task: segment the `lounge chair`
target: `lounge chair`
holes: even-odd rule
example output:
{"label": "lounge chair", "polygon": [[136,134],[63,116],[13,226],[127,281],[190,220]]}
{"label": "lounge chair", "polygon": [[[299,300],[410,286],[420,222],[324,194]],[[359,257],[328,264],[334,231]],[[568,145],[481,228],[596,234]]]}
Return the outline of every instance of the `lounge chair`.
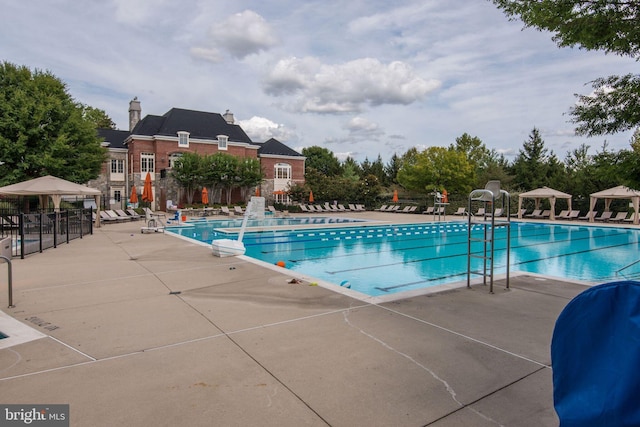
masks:
{"label": "lounge chair", "polygon": [[541,219],[550,218],[550,210],[543,210],[539,215],[533,216],[531,217],[537,219]]}
{"label": "lounge chair", "polygon": [[354,204],[348,204],[350,211],[357,212],[355,211],[359,211],[358,210]]}
{"label": "lounge chair", "polygon": [[314,205],[315,208],[317,212],[324,212],[326,211],[322,206],[318,204],[319,205]]}
{"label": "lounge chair", "polygon": [[473,215],[476,216],[484,216],[486,213],[485,208],[478,208],[477,212]]}
{"label": "lounge chair", "polygon": [[415,211],[416,211],[418,207],[416,206],[413,206],[409,207],[409,208],[407,212],[404,213],[415,213]]}
{"label": "lounge chair", "polygon": [[430,206],[426,208],[424,212],[423,210],[423,214],[433,214],[434,212],[434,207],[432,206]]}
{"label": "lounge chair", "polygon": [[627,218],[628,212],[624,211],[619,211],[621,212],[617,212],[616,216],[609,219],[610,222],[622,222],[626,220]]}
{"label": "lounge chair", "polygon": [[341,204],[336,205],[338,206],[338,210],[342,212],[345,212],[350,210],[351,209],[345,208],[345,206]]}
{"label": "lounge chair", "polygon": [[503,212],[503,208],[497,208],[494,212],[494,216],[496,217],[500,217],[502,216],[504,211]]}
{"label": "lounge chair", "polygon": [[537,218],[541,216],[542,212],[542,210],[541,209],[537,209],[532,212],[532,213],[524,215],[528,218]]}
{"label": "lounge chair", "polygon": [[583,216],[579,216],[578,219],[581,220],[590,220],[591,218],[595,218],[595,217],[597,213],[596,211],[589,211]]}
{"label": "lounge chair", "polygon": [[230,215],[231,213],[228,207],[229,206],[221,206],[221,214],[226,215]]}
{"label": "lounge chair", "polygon": [[411,207],[410,206],[406,206],[401,210],[397,209],[393,212],[400,213],[408,213]]}
{"label": "lounge chair", "polygon": [[554,218],[561,220],[574,220],[579,218],[580,211],[578,210],[573,210],[569,211],[563,211],[560,213],[567,212],[563,215],[558,215]]}
{"label": "lounge chair", "polygon": [[134,220],[138,220],[141,217],[134,209],[130,208],[126,210],[126,213],[130,215]]}
{"label": "lounge chair", "polygon": [[[520,209],[520,217],[525,217],[526,215],[527,209]],[[518,217],[518,212],[515,213],[509,215],[512,217]]]}
{"label": "lounge chair", "polygon": [[374,209],[374,211],[384,211],[386,210],[388,205],[385,204],[383,205],[379,208]]}
{"label": "lounge chair", "polygon": [[324,207],[325,211],[330,212],[338,212],[337,206],[331,205],[327,202],[325,202]]}
{"label": "lounge chair", "polygon": [[367,209],[363,206],[365,205],[360,204],[356,204],[356,210],[360,212],[365,212],[366,210]]}
{"label": "lounge chair", "polygon": [[234,206],[234,213],[241,215],[244,215],[244,211],[241,206]]}
{"label": "lounge chair", "polygon": [[560,220],[564,219],[568,219],[569,213],[570,213],[569,210],[562,210],[559,214],[555,216],[556,219],[560,219]]}
{"label": "lounge chair", "polygon": [[310,211],[306,205],[304,204],[300,204],[300,208],[303,212],[307,213],[311,212]]}
{"label": "lounge chair", "polygon": [[123,219],[125,221],[133,221],[134,219],[135,218],[130,215],[129,215],[122,210],[120,209],[114,209],[113,211],[118,217]]}
{"label": "lounge chair", "polygon": [[601,221],[605,222],[609,220],[612,216],[613,212],[611,211],[605,211],[599,216],[594,218],[595,221]]}
{"label": "lounge chair", "polygon": [[464,216],[468,215],[465,207],[459,207],[458,209],[453,215]]}
{"label": "lounge chair", "polygon": [[99,212],[100,216],[100,220],[106,222],[117,222],[118,220],[118,218],[111,216],[104,211],[101,211]]}

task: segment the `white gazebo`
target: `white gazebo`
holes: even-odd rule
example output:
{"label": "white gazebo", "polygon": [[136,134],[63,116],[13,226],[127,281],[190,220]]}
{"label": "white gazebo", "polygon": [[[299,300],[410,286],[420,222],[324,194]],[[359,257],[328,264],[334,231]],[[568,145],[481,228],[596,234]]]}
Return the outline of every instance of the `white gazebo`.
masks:
{"label": "white gazebo", "polygon": [[[41,204],[46,203],[46,197],[50,197],[54,205],[56,212],[60,207],[60,203],[63,195],[80,195],[91,196],[95,198],[97,209],[99,210],[101,194],[99,190],[71,182],[63,179],[48,175],[30,180],[2,187],[0,187],[0,194],[4,195],[25,196],[31,196],[36,195],[41,197]],[[95,224],[98,228],[100,224],[100,217],[99,212],[97,212]]]}
{"label": "white gazebo", "polygon": [[539,209],[541,199],[549,198],[550,202],[550,219],[555,221],[555,203],[557,199],[567,199],[568,209],[572,210],[572,195],[559,191],[545,186],[540,188],[519,194],[518,207],[518,218],[521,219],[522,217],[521,211],[522,201],[525,198],[531,198],[535,199],[535,208]]}
{"label": "white gazebo", "polygon": [[[639,212],[638,212],[640,201],[640,192],[621,185],[613,188],[590,194],[590,211],[594,210],[598,198],[605,200],[605,211],[609,211],[610,206],[612,199],[631,199],[634,211],[633,224],[639,225]],[[590,216],[589,221],[594,222],[593,216]]]}

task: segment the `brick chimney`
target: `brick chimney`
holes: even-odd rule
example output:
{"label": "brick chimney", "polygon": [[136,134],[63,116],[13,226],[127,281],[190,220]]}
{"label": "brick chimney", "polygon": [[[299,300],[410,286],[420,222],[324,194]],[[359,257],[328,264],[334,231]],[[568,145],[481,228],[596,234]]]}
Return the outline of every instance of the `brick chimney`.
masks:
{"label": "brick chimney", "polygon": [[130,101],[129,108],[129,131],[131,132],[136,125],[141,119],[141,107],[140,102],[137,97]]}
{"label": "brick chimney", "polygon": [[228,124],[234,124],[234,118],[233,113],[232,113],[227,109],[225,113],[224,112],[223,117]]}

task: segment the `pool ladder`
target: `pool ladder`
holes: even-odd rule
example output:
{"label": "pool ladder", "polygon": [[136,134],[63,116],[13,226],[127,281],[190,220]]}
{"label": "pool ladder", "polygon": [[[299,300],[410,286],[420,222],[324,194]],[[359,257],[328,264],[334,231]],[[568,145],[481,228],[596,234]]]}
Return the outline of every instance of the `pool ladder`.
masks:
{"label": "pool ladder", "polygon": [[[489,181],[484,189],[473,190],[469,195],[468,204],[468,230],[467,259],[467,287],[471,288],[471,274],[477,274],[482,276],[484,286],[489,280],[489,292],[493,293],[495,249],[495,232],[497,228],[505,227],[507,231],[506,248],[506,288],[509,289],[510,241],[510,196],[508,192],[501,190],[499,181]],[[483,266],[481,271],[472,271],[471,263],[474,258],[483,259]],[[496,202],[501,202],[501,207],[506,216],[506,220],[495,218]],[[472,242],[481,242],[482,250],[480,254],[472,252]],[[474,216],[472,208],[478,205],[483,209],[482,215]],[[481,237],[474,236],[473,231],[481,227]]]}

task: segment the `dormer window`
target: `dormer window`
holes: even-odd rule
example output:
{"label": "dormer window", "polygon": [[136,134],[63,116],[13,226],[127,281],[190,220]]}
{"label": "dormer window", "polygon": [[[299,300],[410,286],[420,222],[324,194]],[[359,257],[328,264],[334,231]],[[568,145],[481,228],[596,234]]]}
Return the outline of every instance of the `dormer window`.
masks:
{"label": "dormer window", "polygon": [[178,134],[178,147],[184,148],[188,148],[189,146],[189,137],[190,133],[185,131],[180,131],[176,134]]}
{"label": "dormer window", "polygon": [[221,150],[225,150],[226,152],[227,148],[228,136],[224,135],[219,135],[217,136],[218,142],[218,149]]}

